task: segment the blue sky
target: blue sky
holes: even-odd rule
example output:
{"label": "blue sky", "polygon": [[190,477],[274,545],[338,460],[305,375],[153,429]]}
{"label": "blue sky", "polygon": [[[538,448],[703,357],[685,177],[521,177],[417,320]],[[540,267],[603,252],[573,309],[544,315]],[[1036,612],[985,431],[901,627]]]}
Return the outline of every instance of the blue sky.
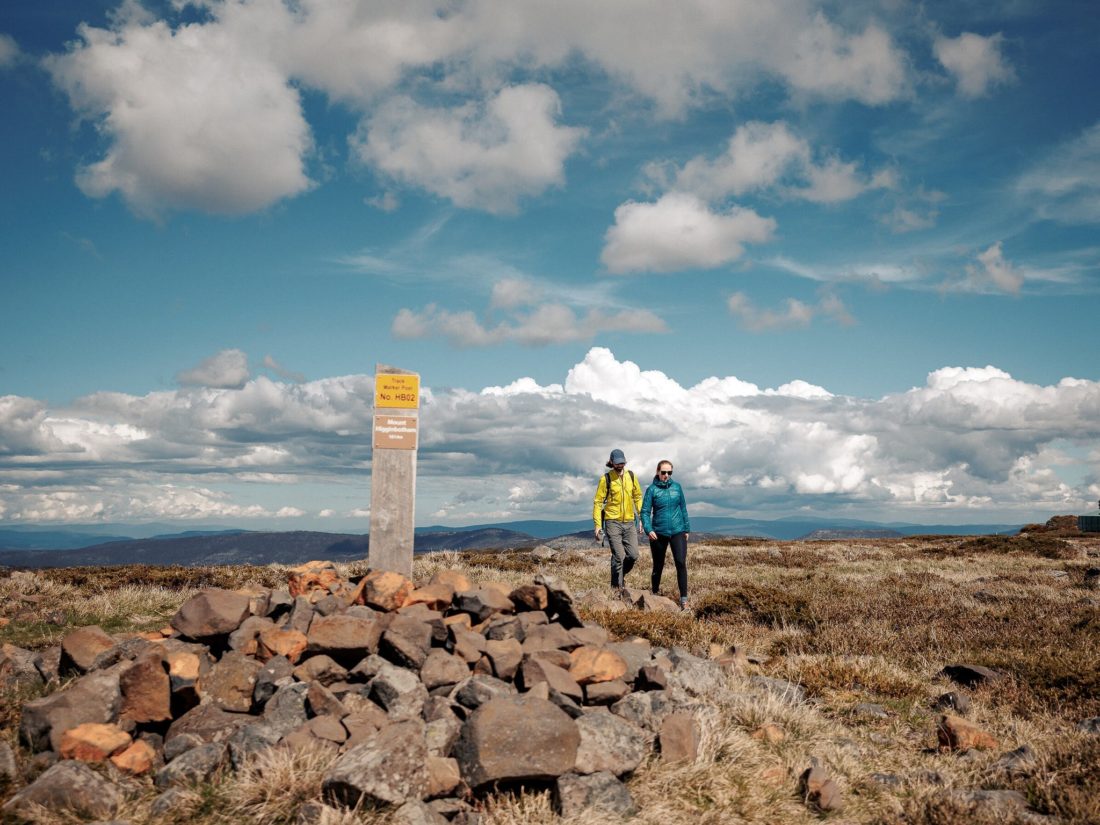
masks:
{"label": "blue sky", "polygon": [[706,2],[504,3],[500,2],[231,2],[6,4],[0,12],[0,175],[0,524],[167,520],[365,531],[369,500],[371,387],[376,362],[419,371],[425,387],[417,523],[584,517],[607,451],[621,446],[645,479],[658,458],[672,457],[697,513],[775,517],[811,513],[930,522],[1023,521],[1092,508],[1100,494],[1100,232],[1100,25],[1090,3]]}

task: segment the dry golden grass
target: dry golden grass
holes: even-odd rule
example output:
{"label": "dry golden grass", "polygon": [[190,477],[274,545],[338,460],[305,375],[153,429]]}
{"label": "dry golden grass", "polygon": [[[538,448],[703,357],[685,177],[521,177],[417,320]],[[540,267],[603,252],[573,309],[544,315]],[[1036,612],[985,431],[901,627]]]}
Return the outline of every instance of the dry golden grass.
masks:
{"label": "dry golden grass", "polygon": [[[711,644],[734,645],[763,657],[700,705],[703,750],[696,763],[670,765],[651,757],[628,781],[642,823],[812,823],[823,818],[801,802],[798,776],[816,758],[845,791],[845,810],[824,819],[840,822],[933,825],[986,821],[949,796],[955,790],[1008,789],[1023,792],[1034,810],[1067,823],[1100,822],[1100,738],[1075,731],[1077,721],[1100,714],[1100,593],[1085,588],[1084,571],[1100,557],[1100,542],[1093,538],[1041,535],[1026,537],[946,537],[808,542],[736,540],[690,547],[691,614],[655,614],[615,610],[602,599],[609,593],[607,550],[573,551],[541,564],[525,553],[437,553],[415,559],[414,578],[421,583],[439,569],[461,569],[475,582],[527,583],[539,572],[561,577],[572,589],[584,615],[621,637],[642,636],[661,646],[680,645],[704,654]],[[113,632],[162,626],[187,595],[204,586],[280,585],[286,578],[285,567],[236,568],[90,568],[50,571],[28,578],[0,579],[0,614],[12,620],[0,633],[0,640],[38,649],[53,643],[72,625],[96,623]],[[318,796],[326,756],[275,751],[247,770],[196,789],[173,815],[190,825],[294,822],[301,804]],[[946,690],[963,690],[973,701],[968,717],[998,738],[998,749],[961,756],[936,751],[934,699]],[[600,825],[620,820],[589,814],[570,822],[555,815],[548,791],[490,796],[482,801],[482,825]],[[1008,674],[1004,682],[974,690],[961,689],[938,675],[944,664],[983,664]],[[1001,754],[1026,743],[1036,752],[1035,769],[1011,777],[991,772]],[[788,680],[804,688],[811,700],[796,704],[763,692],[750,681],[756,675]],[[127,804],[118,817],[144,822],[156,790],[145,786]],[[387,811],[358,811],[337,814],[332,824],[385,822]],[[646,549],[627,584],[646,589],[651,571]],[[13,744],[17,712],[0,713],[0,735]],[[751,734],[766,723],[783,731],[782,741],[768,742]],[[663,580],[663,594],[675,597],[675,577],[670,565]],[[856,712],[863,703],[879,704],[885,717]],[[361,575],[367,564],[338,565],[345,575]],[[874,773],[897,777],[891,786],[872,780]],[[25,697],[1,696],[8,708]],[[998,814],[988,821],[1012,821]]]}

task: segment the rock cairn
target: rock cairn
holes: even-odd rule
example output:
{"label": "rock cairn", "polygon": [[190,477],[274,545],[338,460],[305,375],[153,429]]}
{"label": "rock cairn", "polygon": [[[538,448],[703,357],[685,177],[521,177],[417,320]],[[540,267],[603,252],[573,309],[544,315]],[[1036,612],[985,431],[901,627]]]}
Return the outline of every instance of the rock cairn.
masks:
{"label": "rock cairn", "polygon": [[[183,604],[164,631],[122,638],[90,626],[71,631],[51,656],[5,649],[7,659],[20,664],[26,681],[75,674],[65,688],[24,705],[19,734],[44,772],[3,806],[12,815],[31,803],[90,817],[111,818],[133,786],[126,776],[150,776],[168,808],[179,787],[206,781],[218,771],[235,770],[268,748],[319,748],[332,752],[321,799],[306,806],[315,814],[326,806],[391,805],[402,822],[476,824],[479,797],[494,789],[521,786],[550,787],[558,810],[568,816],[593,807],[624,815],[635,809],[624,779],[655,751],[666,760],[695,760],[700,740],[698,695],[724,684],[723,662],[653,647],[645,640],[613,641],[602,627],[580,620],[567,586],[545,575],[519,588],[490,582],[475,587],[462,573],[442,571],[420,587],[397,573],[373,570],[358,580],[344,580],[330,562],[311,562],[291,571],[287,589],[203,590]],[[106,763],[105,770],[92,770],[88,763]]]}

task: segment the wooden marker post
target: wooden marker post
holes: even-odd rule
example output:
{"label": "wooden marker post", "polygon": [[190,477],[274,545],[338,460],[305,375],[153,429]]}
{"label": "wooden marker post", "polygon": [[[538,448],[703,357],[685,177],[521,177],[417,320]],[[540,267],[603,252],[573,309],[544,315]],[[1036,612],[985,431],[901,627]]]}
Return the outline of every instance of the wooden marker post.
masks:
{"label": "wooden marker post", "polygon": [[419,421],[419,374],[378,363],[376,367],[371,486],[371,505],[368,562],[371,568],[392,571],[411,577],[414,543],[416,467]]}

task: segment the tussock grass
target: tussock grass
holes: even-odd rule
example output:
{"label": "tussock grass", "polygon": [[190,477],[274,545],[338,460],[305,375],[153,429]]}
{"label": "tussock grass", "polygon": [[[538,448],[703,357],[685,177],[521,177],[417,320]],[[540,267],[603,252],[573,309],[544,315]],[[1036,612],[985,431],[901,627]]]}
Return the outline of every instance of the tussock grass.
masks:
{"label": "tussock grass", "polygon": [[[575,550],[541,562],[522,552],[425,554],[414,559],[414,579],[423,584],[439,569],[460,569],[475,583],[528,584],[538,572],[560,577],[573,590],[582,615],[621,637],[641,636],[660,646],[682,646],[704,655],[712,643],[766,654],[766,661],[730,677],[729,686],[698,705],[703,750],[696,763],[671,765],[650,757],[627,782],[639,808],[637,823],[809,823],[823,820],[798,797],[798,777],[814,758],[824,765],[845,792],[846,808],[826,821],[936,825],[983,821],[948,795],[951,790],[1014,789],[1024,794],[1036,811],[1076,825],[1100,821],[1100,739],[1075,732],[1077,721],[1100,713],[1100,615],[1094,602],[1100,595],[1084,587],[1084,571],[1100,559],[1100,540],[1041,535],[1015,537],[916,537],[846,541],[782,542],[734,538],[690,546],[689,562],[692,614],[643,613],[608,608],[608,549]],[[286,566],[229,568],[77,568],[0,580],[0,614],[12,621],[0,631],[0,641],[38,649],[55,643],[72,626],[95,623],[114,633],[162,627],[181,602],[199,588],[283,585]],[[318,798],[327,755],[279,750],[188,794],[170,821],[199,825],[294,822],[303,803]],[[973,701],[968,717],[998,738],[998,749],[959,756],[936,751],[934,698],[948,690],[962,691]],[[483,825],[599,825],[620,820],[590,813],[569,822],[555,815],[548,791],[520,794],[499,793],[481,801]],[[1008,674],[1003,682],[974,690],[962,688],[937,675],[945,664],[983,664]],[[990,773],[999,755],[1025,743],[1036,752],[1036,767],[1029,775],[1007,776]],[[802,687],[811,699],[801,705],[759,690],[749,679],[753,674],[785,679]],[[156,791],[142,779],[118,818],[146,822]],[[0,734],[14,746],[19,706],[28,696],[0,695]],[[388,822],[389,810],[333,812],[325,825]],[[652,567],[643,542],[640,561],[626,581],[631,586],[647,589]],[[360,576],[369,568],[365,561],[336,565],[344,576]],[[752,737],[765,724],[783,732],[779,742]],[[661,585],[665,595],[675,596],[675,576],[670,562]],[[863,702],[883,705],[885,718],[855,712]],[[893,786],[871,780],[873,773],[897,777]],[[47,815],[37,821],[53,825],[67,820]],[[19,750],[20,765],[27,768],[29,756]]]}

